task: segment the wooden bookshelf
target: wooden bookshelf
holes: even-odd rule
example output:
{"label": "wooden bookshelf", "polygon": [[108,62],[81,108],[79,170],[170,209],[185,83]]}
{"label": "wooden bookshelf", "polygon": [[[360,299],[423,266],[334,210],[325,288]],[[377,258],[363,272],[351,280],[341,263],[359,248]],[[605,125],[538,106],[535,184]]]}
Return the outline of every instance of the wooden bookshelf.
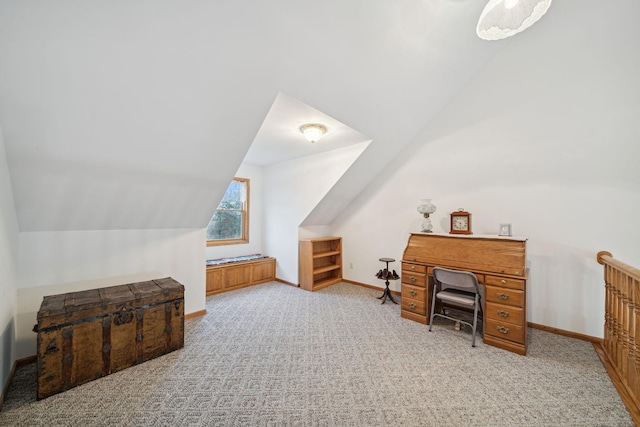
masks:
{"label": "wooden bookshelf", "polygon": [[301,288],[310,291],[315,291],[342,281],[342,262],[341,237],[325,237],[323,238],[300,239],[299,244],[299,279]]}

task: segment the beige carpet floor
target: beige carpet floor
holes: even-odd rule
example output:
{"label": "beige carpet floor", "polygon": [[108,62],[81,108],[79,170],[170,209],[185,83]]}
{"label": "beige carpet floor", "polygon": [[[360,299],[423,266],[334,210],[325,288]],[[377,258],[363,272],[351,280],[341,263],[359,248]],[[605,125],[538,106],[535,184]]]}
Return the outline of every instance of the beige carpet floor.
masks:
{"label": "beige carpet floor", "polygon": [[455,331],[448,320],[438,319],[431,333],[426,326],[401,318],[399,306],[375,299],[382,292],[343,283],[312,293],[276,282],[272,282],[207,298],[207,315],[185,321],[185,348],[37,402],[35,364],[20,368],[10,386],[0,420],[2,426],[512,426],[634,426],[631,419],[590,343],[537,330],[529,329],[529,354],[524,357],[486,345],[478,338],[476,349],[470,346],[470,330]]}

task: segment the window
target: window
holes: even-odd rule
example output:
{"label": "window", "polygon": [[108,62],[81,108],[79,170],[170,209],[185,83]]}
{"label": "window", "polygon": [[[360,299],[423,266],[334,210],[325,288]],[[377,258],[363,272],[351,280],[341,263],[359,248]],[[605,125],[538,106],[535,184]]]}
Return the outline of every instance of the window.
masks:
{"label": "window", "polygon": [[207,246],[247,243],[249,242],[249,179],[241,178],[234,178],[225,193],[217,209],[207,227]]}

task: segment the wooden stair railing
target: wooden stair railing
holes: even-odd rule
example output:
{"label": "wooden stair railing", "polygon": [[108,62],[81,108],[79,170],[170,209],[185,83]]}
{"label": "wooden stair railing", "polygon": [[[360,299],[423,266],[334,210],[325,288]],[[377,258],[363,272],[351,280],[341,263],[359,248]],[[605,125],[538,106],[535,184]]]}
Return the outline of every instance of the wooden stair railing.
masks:
{"label": "wooden stair railing", "polygon": [[597,261],[604,266],[605,294],[605,314],[604,337],[602,344],[602,353],[607,360],[602,360],[608,370],[613,383],[616,387],[636,424],[640,424],[640,270],[613,258],[611,253],[604,251],[597,253]]}

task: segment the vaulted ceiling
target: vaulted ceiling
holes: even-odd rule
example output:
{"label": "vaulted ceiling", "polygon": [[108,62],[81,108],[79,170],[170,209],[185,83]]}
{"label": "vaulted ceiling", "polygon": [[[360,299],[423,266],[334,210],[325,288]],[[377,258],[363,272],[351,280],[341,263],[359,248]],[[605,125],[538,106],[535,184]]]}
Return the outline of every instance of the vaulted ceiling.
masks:
{"label": "vaulted ceiling", "polygon": [[[247,2],[183,0],[111,1],[53,0],[48,1],[4,0],[0,1],[0,124],[7,154],[20,231],[173,228],[204,228],[219,198],[253,143],[277,142],[279,132],[269,133],[266,129],[295,130],[313,108],[353,131],[354,139],[373,141],[320,207],[315,222],[328,224],[353,196],[357,195],[431,120],[509,40],[494,43],[480,40],[475,33],[476,22],[485,2],[472,0],[327,0],[321,3],[304,0],[251,1]],[[301,107],[283,114],[269,114],[280,96]]]}

